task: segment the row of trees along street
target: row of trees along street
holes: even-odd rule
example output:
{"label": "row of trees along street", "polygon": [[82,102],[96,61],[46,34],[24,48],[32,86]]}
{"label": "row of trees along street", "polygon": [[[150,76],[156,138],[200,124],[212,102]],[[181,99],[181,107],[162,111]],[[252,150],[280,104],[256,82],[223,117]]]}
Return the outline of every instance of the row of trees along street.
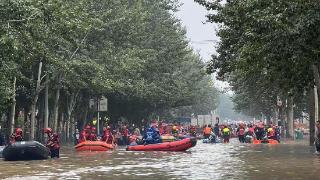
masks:
{"label": "row of trees along street", "polygon": [[172,111],[179,111],[180,115],[200,114],[209,112],[216,107],[216,91],[210,78],[206,73],[205,65],[197,54],[190,48],[186,39],[185,32],[180,23],[173,14],[178,8],[176,0],[141,0],[137,1],[125,0],[74,0],[68,1],[56,0],[0,1],[0,109],[2,130],[9,134],[16,127],[23,127],[27,139],[41,139],[43,134],[42,129],[48,126],[59,132],[68,140],[74,132],[75,123],[81,129],[84,125],[97,112],[89,107],[89,100],[103,96],[108,97],[108,115],[112,122],[118,121],[120,117],[130,120],[130,122],[139,124],[143,118],[149,119],[156,115],[162,118],[169,118]]}
{"label": "row of trees along street", "polygon": [[[220,41],[217,47],[218,54],[213,56],[208,70],[210,73],[217,72],[219,78],[230,83],[235,94],[234,99],[235,105],[237,110],[253,116],[263,113],[270,119],[278,119],[279,117],[287,123],[287,135],[293,138],[293,119],[301,117],[303,112],[309,112],[310,128],[310,143],[314,143],[314,122],[317,120],[319,112],[317,108],[320,83],[319,69],[320,67],[320,40],[320,9],[318,1],[306,0],[308,1],[292,0],[281,1],[275,0],[250,0],[246,1],[238,0],[224,1],[216,0],[212,1],[200,0],[194,0],[209,10],[208,21],[219,24],[218,34]],[[277,101],[278,97],[282,102],[282,106],[277,106]]]}

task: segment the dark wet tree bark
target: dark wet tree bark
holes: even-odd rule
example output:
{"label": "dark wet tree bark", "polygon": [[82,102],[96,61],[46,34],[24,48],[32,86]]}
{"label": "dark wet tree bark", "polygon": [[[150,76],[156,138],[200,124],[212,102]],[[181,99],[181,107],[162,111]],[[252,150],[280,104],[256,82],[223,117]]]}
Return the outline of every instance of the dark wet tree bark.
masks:
{"label": "dark wet tree bark", "polygon": [[314,145],[315,137],[315,89],[311,89],[309,93],[309,127],[310,133],[309,131],[310,136],[309,140],[310,146],[313,146]]}

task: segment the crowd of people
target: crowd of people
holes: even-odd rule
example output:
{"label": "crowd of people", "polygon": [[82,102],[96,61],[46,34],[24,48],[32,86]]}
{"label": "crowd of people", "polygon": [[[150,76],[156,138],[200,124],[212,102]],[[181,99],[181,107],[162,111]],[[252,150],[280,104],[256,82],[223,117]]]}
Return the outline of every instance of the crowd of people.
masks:
{"label": "crowd of people", "polygon": [[280,142],[280,135],[281,131],[280,127],[272,124],[266,125],[262,122],[254,123],[246,123],[240,122],[242,123],[226,125],[221,125],[215,124],[215,125],[212,129],[211,125],[206,125],[203,129],[203,137],[213,143],[217,142],[221,139],[222,139],[224,143],[229,143],[230,138],[233,137],[238,137],[240,143],[252,143],[253,140],[260,140],[263,142],[269,140],[267,139],[272,139],[277,141]]}
{"label": "crowd of people", "polygon": [[103,129],[103,133],[99,136],[97,136],[96,128],[93,125],[87,124],[80,133],[77,129],[78,134],[75,135],[76,139],[75,145],[76,144],[86,141],[103,141],[109,144],[120,145],[151,144],[162,143],[162,136],[171,136],[175,139],[179,139],[182,136],[196,136],[197,132],[195,126],[183,126],[178,123],[165,123],[153,121],[146,126],[139,128],[135,127],[132,125],[125,124],[117,126],[106,125]]}

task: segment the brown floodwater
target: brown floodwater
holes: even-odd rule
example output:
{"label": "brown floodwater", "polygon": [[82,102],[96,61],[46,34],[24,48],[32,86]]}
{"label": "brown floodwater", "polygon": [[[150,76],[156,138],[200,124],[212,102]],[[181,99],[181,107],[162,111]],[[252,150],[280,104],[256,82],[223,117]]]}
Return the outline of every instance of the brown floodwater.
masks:
{"label": "brown floodwater", "polygon": [[22,179],[26,180],[47,179],[68,179],[72,180],[81,179],[184,179],[251,179],[255,180],[272,179],[288,179],[292,180],[297,179],[320,179],[320,155],[315,155],[313,147],[308,146],[307,142],[298,142],[300,143],[289,142],[277,145],[271,145],[263,144],[259,145],[245,144],[239,144],[235,139],[229,144],[203,144],[200,140],[195,147],[186,152],[126,152],[124,147],[112,152],[86,152],[78,153],[71,147],[63,147],[61,150],[61,158],[37,161],[23,161],[9,162],[0,160],[0,179]]}

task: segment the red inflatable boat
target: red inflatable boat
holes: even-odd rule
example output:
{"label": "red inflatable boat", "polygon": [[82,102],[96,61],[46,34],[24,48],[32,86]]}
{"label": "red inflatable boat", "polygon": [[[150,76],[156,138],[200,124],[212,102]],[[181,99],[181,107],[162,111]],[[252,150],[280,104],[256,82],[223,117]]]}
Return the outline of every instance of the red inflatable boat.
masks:
{"label": "red inflatable boat", "polygon": [[106,151],[114,149],[114,146],[111,144],[107,144],[106,142],[98,141],[85,141],[81,143],[80,143],[75,146],[75,149],[78,151]]}
{"label": "red inflatable boat", "polygon": [[268,139],[268,142],[264,142],[261,140],[253,140],[253,144],[278,144],[280,143],[276,140],[272,139]]}
{"label": "red inflatable boat", "polygon": [[169,142],[168,142],[156,144],[141,145],[129,146],[127,147],[127,151],[185,151],[190,148],[195,146],[197,142],[195,138],[187,138],[179,141]]}

